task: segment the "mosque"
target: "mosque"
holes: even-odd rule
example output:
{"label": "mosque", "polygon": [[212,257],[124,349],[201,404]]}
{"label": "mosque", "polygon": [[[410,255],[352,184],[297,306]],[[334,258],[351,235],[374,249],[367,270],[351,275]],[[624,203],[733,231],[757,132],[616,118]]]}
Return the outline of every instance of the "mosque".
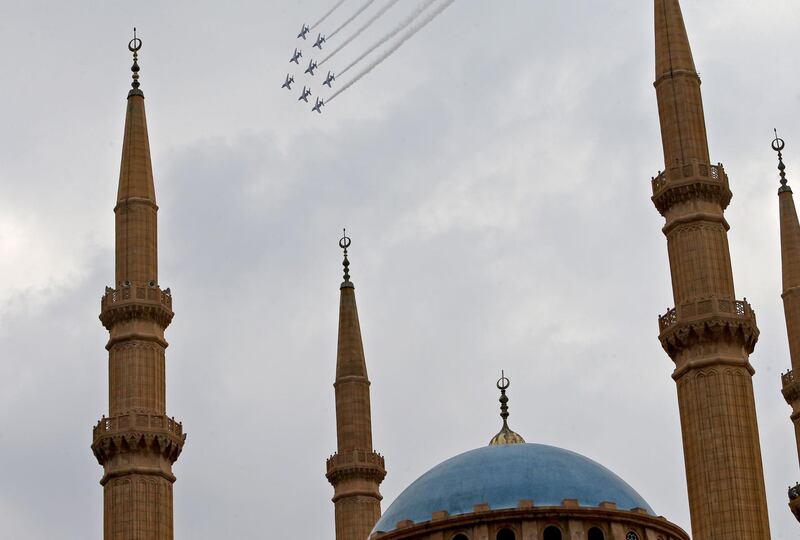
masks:
{"label": "mosque", "polygon": [[[759,336],[754,309],[735,294],[724,212],[733,197],[724,167],[710,160],[700,87],[679,0],[654,0],[656,60],[655,82],[665,163],[663,171],[652,177],[652,203],[664,219],[675,307],[659,318],[659,341],[674,363],[693,536],[695,540],[768,540],[770,531],[752,380],[755,371],[749,361]],[[337,450],[327,461],[327,479],[334,489],[335,540],[689,540],[689,534],[656,512],[629,484],[602,465],[568,450],[527,442],[509,427],[509,378],[499,379],[501,428],[486,447],[466,451],[439,464],[418,478],[382,512],[379,486],[386,475],[385,458],[375,451],[372,438],[369,382],[348,255],[349,238],[343,236],[344,279],[341,285],[335,387]],[[118,196],[115,208],[116,244],[116,278],[101,299],[101,322],[109,330],[109,410],[94,427],[92,449],[103,471],[105,540],[172,540],[173,466],[186,442],[182,424],[166,414],[165,331],[173,318],[171,290],[159,286],[157,256],[157,210],[142,90],[139,83],[137,53],[142,43],[134,37],[129,46],[134,55],[133,82],[128,98]],[[792,369],[782,376],[782,392],[789,406],[800,453],[800,382],[793,373],[800,369],[800,227],[782,159],[783,142],[776,137],[773,147],[779,154],[779,196],[784,302]],[[789,507],[800,521],[800,485],[789,491]]]}

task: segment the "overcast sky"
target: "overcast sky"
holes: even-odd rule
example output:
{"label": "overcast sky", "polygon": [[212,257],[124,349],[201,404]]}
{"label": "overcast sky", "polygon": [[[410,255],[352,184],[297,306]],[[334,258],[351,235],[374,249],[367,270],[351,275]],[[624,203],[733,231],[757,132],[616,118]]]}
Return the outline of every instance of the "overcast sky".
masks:
{"label": "overcast sky", "polygon": [[[98,321],[100,295],[113,281],[113,218],[130,62],[126,45],[135,24],[144,43],[140,56],[160,214],[160,282],[173,290],[176,316],[167,333],[168,413],[183,421],[189,439],[175,469],[175,531],[177,539],[333,538],[332,490],[324,476],[326,458],[336,450],[333,384],[341,255],[336,243],[345,225],[353,240],[351,260],[372,387],[374,441],[387,460],[384,508],[414,479],[447,457],[484,445],[500,428],[496,383],[501,368],[511,377],[511,426],[529,441],[557,445],[596,459],[628,481],[658,513],[689,529],[688,506],[672,364],[657,342],[657,317],[673,305],[662,220],[650,201],[650,179],[663,165],[654,88],[652,1],[625,0],[554,2],[460,0],[393,56],[316,115],[281,86],[300,25],[318,18],[334,0],[208,2],[0,1],[0,89],[0,527],[7,538],[78,540],[102,537],[102,470],[90,451],[91,428],[107,410],[106,332]],[[762,335],[752,359],[773,538],[797,538],[797,524],[786,507],[786,488],[800,479],[789,409],[781,397],[779,374],[790,365],[781,305],[775,158],[769,146],[773,126],[786,138],[790,181],[800,187],[800,6],[796,0],[684,0],[684,12],[701,74],[712,158],[726,164],[735,198],[727,214],[737,294],[754,304]],[[402,0],[384,19],[330,62],[334,71],[397,23],[420,0]],[[324,29],[344,19],[361,1],[349,0]]]}

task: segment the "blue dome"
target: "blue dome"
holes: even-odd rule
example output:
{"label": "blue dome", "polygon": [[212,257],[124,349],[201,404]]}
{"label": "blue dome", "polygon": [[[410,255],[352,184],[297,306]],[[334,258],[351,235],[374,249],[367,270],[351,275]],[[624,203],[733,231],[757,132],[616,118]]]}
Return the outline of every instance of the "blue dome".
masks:
{"label": "blue dome", "polygon": [[388,532],[394,530],[398,522],[409,519],[417,523],[431,520],[433,512],[445,510],[451,515],[472,513],[475,505],[485,503],[493,510],[517,508],[521,500],[533,500],[536,506],[561,506],[563,499],[577,499],[581,507],[597,507],[603,501],[613,502],[621,510],[644,509],[651,515],[656,515],[645,500],[622,479],[601,465],[579,454],[547,445],[533,444],[515,444],[484,447],[464,453],[441,463],[423,475],[402,492],[377,523],[373,531]]}

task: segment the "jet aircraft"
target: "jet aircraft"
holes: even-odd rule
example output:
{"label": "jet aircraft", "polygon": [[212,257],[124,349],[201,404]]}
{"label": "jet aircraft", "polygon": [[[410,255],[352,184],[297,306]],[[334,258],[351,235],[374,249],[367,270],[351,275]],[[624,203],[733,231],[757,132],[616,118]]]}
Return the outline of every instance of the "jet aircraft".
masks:
{"label": "jet aircraft", "polygon": [[323,110],[321,110],[324,105],[324,101],[318,98],[317,97],[315,106],[312,108],[312,112],[317,112],[321,114]]}
{"label": "jet aircraft", "polygon": [[308,67],[305,71],[305,73],[309,73],[313,76],[314,75],[314,71],[317,67],[317,62],[316,64],[312,58],[309,62],[309,66]]}
{"label": "jet aircraft", "polygon": [[301,95],[298,99],[298,101],[302,100],[308,103],[308,98],[312,93],[311,89],[304,86],[303,91]]}
{"label": "jet aircraft", "polygon": [[331,83],[335,80],[335,76],[330,70],[324,82],[323,81],[323,85],[328,85],[331,89],[332,87]]}
{"label": "jet aircraft", "polygon": [[290,60],[290,64],[292,62],[299,64],[299,59],[302,58],[302,51],[301,51],[296,48],[295,49],[294,54]]}
{"label": "jet aircraft", "polygon": [[320,33],[319,35],[318,33],[318,37],[313,47],[316,47],[322,50],[322,44],[326,42],[326,38]]}
{"label": "jet aircraft", "polygon": [[291,84],[294,83],[294,77],[289,74],[287,74],[286,79],[281,88],[286,88],[291,91]]}
{"label": "jet aircraft", "polygon": [[310,30],[310,29],[307,24],[303,24],[301,31],[298,35],[297,38],[307,39],[307,35]]}

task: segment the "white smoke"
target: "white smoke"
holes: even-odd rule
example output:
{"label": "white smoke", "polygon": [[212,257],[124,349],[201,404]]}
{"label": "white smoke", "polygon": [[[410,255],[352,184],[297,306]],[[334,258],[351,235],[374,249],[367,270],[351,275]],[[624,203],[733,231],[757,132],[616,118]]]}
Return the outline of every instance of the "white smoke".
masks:
{"label": "white smoke", "polygon": [[376,1],[374,0],[367,0],[367,2],[360,7],[354,14],[345,21],[327,37],[328,39],[332,38],[347,26],[370,6]]}
{"label": "white smoke", "polygon": [[338,75],[342,75],[348,71],[375,50],[388,41],[417,20],[430,6],[441,0],[423,0],[423,2],[405,19],[393,30],[388,34],[383,37],[352,62],[343,70]]}
{"label": "white smoke", "polygon": [[353,34],[349,37],[319,63],[320,66],[324,65],[328,60],[340,51],[355,39],[358,37],[374,23],[380,17],[393,6],[401,0],[389,0],[389,2],[377,12],[363,25]]}
{"label": "white smoke", "polygon": [[357,82],[394,53],[407,41],[428,24],[432,21],[446,9],[456,1],[454,0],[443,0],[443,3],[438,6],[423,19],[416,24],[379,57],[329,98],[326,103],[330,102],[336,97]]}
{"label": "white smoke", "polygon": [[339,0],[335,5],[316,22],[309,28],[312,30],[318,26],[323,22],[339,7],[347,0]]}

